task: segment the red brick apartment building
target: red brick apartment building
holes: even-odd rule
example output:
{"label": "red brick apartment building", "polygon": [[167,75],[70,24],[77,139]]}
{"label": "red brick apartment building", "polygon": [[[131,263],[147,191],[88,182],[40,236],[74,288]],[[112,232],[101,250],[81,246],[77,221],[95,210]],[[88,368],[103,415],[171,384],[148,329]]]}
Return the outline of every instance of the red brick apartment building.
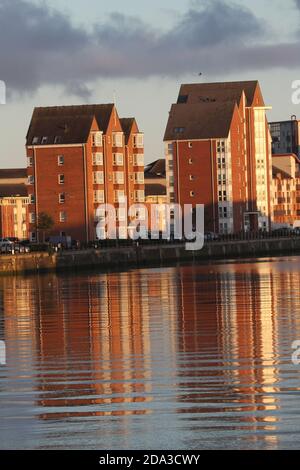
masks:
{"label": "red brick apartment building", "polygon": [[67,106],[35,108],[33,114],[27,136],[28,183],[30,202],[30,237],[34,241],[39,239],[37,224],[38,213],[46,212],[54,219],[54,226],[49,236],[69,236],[76,240],[87,242],[96,239],[96,227],[97,221],[96,210],[100,203],[111,203],[117,210],[117,216],[120,221],[125,217],[124,210],[118,207],[127,195],[129,205],[144,201],[144,155],[143,134],[139,131],[135,118],[119,119],[115,104],[102,104],[98,105]]}
{"label": "red brick apartment building", "polygon": [[20,240],[28,238],[28,206],[29,202],[26,183],[27,183],[27,173],[26,168],[22,169],[0,169],[0,238],[14,237],[20,239]]}
{"label": "red brick apartment building", "polygon": [[273,196],[273,218],[272,222],[273,228],[290,227],[300,227],[300,180],[299,165],[300,163],[297,155],[293,154],[276,154],[272,155],[273,167],[272,196]]}
{"label": "red brick apartment building", "polygon": [[167,183],[170,200],[182,204],[205,204],[205,229],[219,233],[233,233],[261,229],[266,230],[270,229],[272,168],[271,155],[271,140],[266,115],[266,109],[258,81],[190,84],[181,86],[177,102],[171,108],[164,138],[167,167]]}

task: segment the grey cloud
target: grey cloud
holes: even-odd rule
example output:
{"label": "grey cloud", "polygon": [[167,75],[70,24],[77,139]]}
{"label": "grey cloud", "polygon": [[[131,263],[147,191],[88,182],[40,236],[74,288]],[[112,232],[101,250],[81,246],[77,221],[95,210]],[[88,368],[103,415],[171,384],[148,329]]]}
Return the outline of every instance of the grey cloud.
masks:
{"label": "grey cloud", "polygon": [[93,27],[89,33],[82,28],[74,26],[70,20],[60,12],[48,8],[46,4],[35,5],[25,0],[0,0],[0,79],[6,81],[8,89],[17,92],[32,92],[44,85],[63,85],[67,94],[74,94],[88,100],[92,83],[99,78],[126,77],[136,77],[141,78],[154,75],[177,76],[192,72],[217,73],[225,74],[237,70],[249,70],[257,68],[298,65],[294,49],[300,46],[293,44],[291,50],[286,50],[286,45],[267,46],[263,45],[266,26],[261,23],[250,10],[224,0],[194,2],[192,7],[179,19],[169,31],[161,31],[154,28],[136,18],[128,17],[117,13],[113,14],[100,24]]}

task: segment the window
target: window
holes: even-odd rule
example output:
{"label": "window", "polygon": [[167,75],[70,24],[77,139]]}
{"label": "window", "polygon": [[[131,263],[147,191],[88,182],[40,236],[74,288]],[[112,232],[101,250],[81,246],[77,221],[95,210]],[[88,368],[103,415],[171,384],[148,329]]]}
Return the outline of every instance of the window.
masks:
{"label": "window", "polygon": [[92,154],[92,164],[95,166],[102,166],[103,164],[103,153],[97,152]]}
{"label": "window", "polygon": [[195,178],[194,175],[189,175],[190,182],[191,180],[192,182]]}
{"label": "window", "polygon": [[34,232],[30,232],[29,237],[30,237],[30,241],[35,242],[36,240],[36,233]]}
{"label": "window", "polygon": [[124,207],[120,207],[122,208],[117,208],[117,219],[120,221],[125,221],[126,219],[126,211]]}
{"label": "window", "polygon": [[180,134],[184,132],[185,128],[183,127],[175,127],[173,130],[175,134]]}
{"label": "window", "polygon": [[134,165],[137,166],[144,166],[144,154],[134,154]]}
{"label": "window", "polygon": [[94,184],[103,184],[104,182],[104,172],[102,171],[97,171],[93,172],[93,180]]}
{"label": "window", "polygon": [[34,204],[35,202],[35,198],[34,194],[30,194],[29,197],[30,204]]}
{"label": "window", "polygon": [[143,148],[144,146],[144,135],[140,133],[139,134],[135,134],[133,137],[133,146],[136,148]]}
{"label": "window", "polygon": [[114,153],[113,156],[113,165],[118,166],[123,166],[123,154],[121,153]]}
{"label": "window", "polygon": [[114,196],[115,202],[125,202],[125,194],[124,190],[117,190],[114,192]]}
{"label": "window", "polygon": [[28,178],[28,182],[29,186],[30,184],[34,184],[34,176],[33,175],[29,175]]}
{"label": "window", "polygon": [[35,145],[37,145],[39,141],[39,137],[35,136],[34,136],[32,140],[32,144]]}
{"label": "window", "polygon": [[146,218],[146,212],[145,207],[139,207],[136,212],[136,219],[139,220],[145,220]]}
{"label": "window", "polygon": [[190,165],[193,164],[193,159],[191,158],[189,158],[189,163]]}
{"label": "window", "polygon": [[66,212],[64,211],[60,211],[59,216],[59,217],[60,222],[66,222],[67,216],[66,217]]}
{"label": "window", "polygon": [[104,203],[104,190],[95,190],[94,193],[94,203]]}
{"label": "window", "polygon": [[36,213],[32,212],[30,213],[29,214],[29,221],[31,224],[35,223],[36,217],[35,219],[35,214]]}
{"label": "window", "polygon": [[63,155],[59,155],[58,158],[58,165],[60,166],[64,165],[64,157]]}
{"label": "window", "polygon": [[55,136],[54,140],[54,144],[57,144],[61,143],[61,136]]}
{"label": "window", "polygon": [[27,165],[28,167],[32,167],[33,165],[33,157],[29,156],[31,157],[27,157]]}
{"label": "window", "polygon": [[138,202],[144,202],[145,198],[145,195],[144,190],[136,190],[135,193],[135,201]]}
{"label": "window", "polygon": [[194,191],[190,191],[190,196],[193,197],[194,197],[195,194]]}
{"label": "window", "polygon": [[112,143],[113,147],[122,147],[123,145],[123,133],[121,132],[114,132],[112,136]]}
{"label": "window", "polygon": [[143,184],[144,182],[144,172],[135,172],[135,182],[139,184]]}
{"label": "window", "polygon": [[48,137],[47,136],[43,136],[41,142],[41,144],[46,144],[48,141]]}
{"label": "window", "polygon": [[65,203],[65,193],[60,193],[59,196],[59,203],[61,204]]}
{"label": "window", "polygon": [[102,145],[102,132],[98,132],[93,132],[92,135],[92,146],[101,147]]}
{"label": "window", "polygon": [[65,183],[65,178],[63,174],[59,174],[58,177],[58,181],[60,185],[61,183],[61,185]]}
{"label": "window", "polygon": [[121,172],[119,171],[114,173],[114,183],[117,184],[124,184],[124,172]]}
{"label": "window", "polygon": [[193,145],[192,142],[188,142],[188,147],[191,148],[192,148]]}

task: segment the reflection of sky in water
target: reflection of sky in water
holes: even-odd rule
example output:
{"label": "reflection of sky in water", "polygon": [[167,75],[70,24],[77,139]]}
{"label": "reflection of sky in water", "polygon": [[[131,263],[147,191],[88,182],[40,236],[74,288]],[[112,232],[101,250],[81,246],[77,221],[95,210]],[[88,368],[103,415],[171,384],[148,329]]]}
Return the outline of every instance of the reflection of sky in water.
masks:
{"label": "reflection of sky in water", "polygon": [[232,264],[218,264],[134,271],[125,273],[4,278],[0,279],[1,310],[0,317],[0,340],[6,340],[7,365],[0,368],[0,448],[147,448],[151,449],[170,448],[194,449],[199,448],[297,448],[300,442],[299,384],[299,368],[291,363],[291,343],[300,336],[299,295],[299,258]]}

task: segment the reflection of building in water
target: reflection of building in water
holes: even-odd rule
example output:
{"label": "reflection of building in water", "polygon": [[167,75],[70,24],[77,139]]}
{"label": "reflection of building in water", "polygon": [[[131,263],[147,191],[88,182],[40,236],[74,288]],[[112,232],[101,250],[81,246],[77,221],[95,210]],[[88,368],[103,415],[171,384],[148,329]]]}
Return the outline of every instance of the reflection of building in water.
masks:
{"label": "reflection of building in water", "polygon": [[[34,282],[32,278],[10,277],[3,277],[0,282],[0,286],[2,301],[1,311],[3,308],[4,314],[4,322],[2,327],[4,331],[4,340],[13,339],[13,342],[6,340],[7,350],[7,355],[8,365],[15,366],[19,368],[25,364],[18,364],[26,351],[26,364],[29,369],[36,358],[35,354],[38,340],[38,328],[37,319],[35,313],[38,304],[38,300],[34,288]],[[0,319],[0,324],[3,322]]]}
{"label": "reflection of building in water", "polygon": [[[49,408],[40,417],[47,419],[77,415],[120,415],[148,413],[150,408],[147,403],[152,401],[152,371],[162,353],[169,350],[165,367],[176,367],[175,352],[176,348],[174,328],[176,317],[176,310],[169,297],[175,298],[173,274],[167,274],[162,278],[160,273],[134,272],[86,277],[58,277],[54,274],[20,281],[10,278],[5,302],[5,318],[6,336],[13,338],[16,331],[25,338],[22,354],[31,354],[39,364],[35,377],[39,393],[38,405]],[[20,283],[11,287],[12,282]],[[170,307],[174,315],[169,315]]]}
{"label": "reflection of building in water", "polygon": [[[280,273],[280,263],[267,263],[231,265],[204,267],[195,267],[191,269],[181,268],[181,278],[179,284],[181,295],[181,306],[178,317],[179,323],[178,329],[181,333],[179,344],[180,350],[190,362],[182,369],[178,365],[181,378],[181,386],[185,388],[185,379],[193,373],[194,380],[189,386],[189,392],[179,397],[180,401],[189,403],[195,413],[211,413],[213,419],[215,413],[227,413],[226,425],[236,427],[238,422],[250,426],[252,430],[267,430],[271,433],[277,429],[277,411],[281,405],[278,395],[279,372],[277,362],[280,354],[282,358],[280,334],[286,331],[285,325],[289,323],[289,328],[297,328],[299,337],[300,323],[294,314],[296,306],[300,303],[292,294],[288,299],[288,303],[284,307],[285,297],[280,293],[298,291],[300,274],[296,272]],[[275,313],[287,311],[287,318],[281,319]],[[268,434],[273,443],[277,441],[276,435]],[[182,412],[189,412],[191,408],[183,408]],[[211,401],[215,406],[209,408]]]}

